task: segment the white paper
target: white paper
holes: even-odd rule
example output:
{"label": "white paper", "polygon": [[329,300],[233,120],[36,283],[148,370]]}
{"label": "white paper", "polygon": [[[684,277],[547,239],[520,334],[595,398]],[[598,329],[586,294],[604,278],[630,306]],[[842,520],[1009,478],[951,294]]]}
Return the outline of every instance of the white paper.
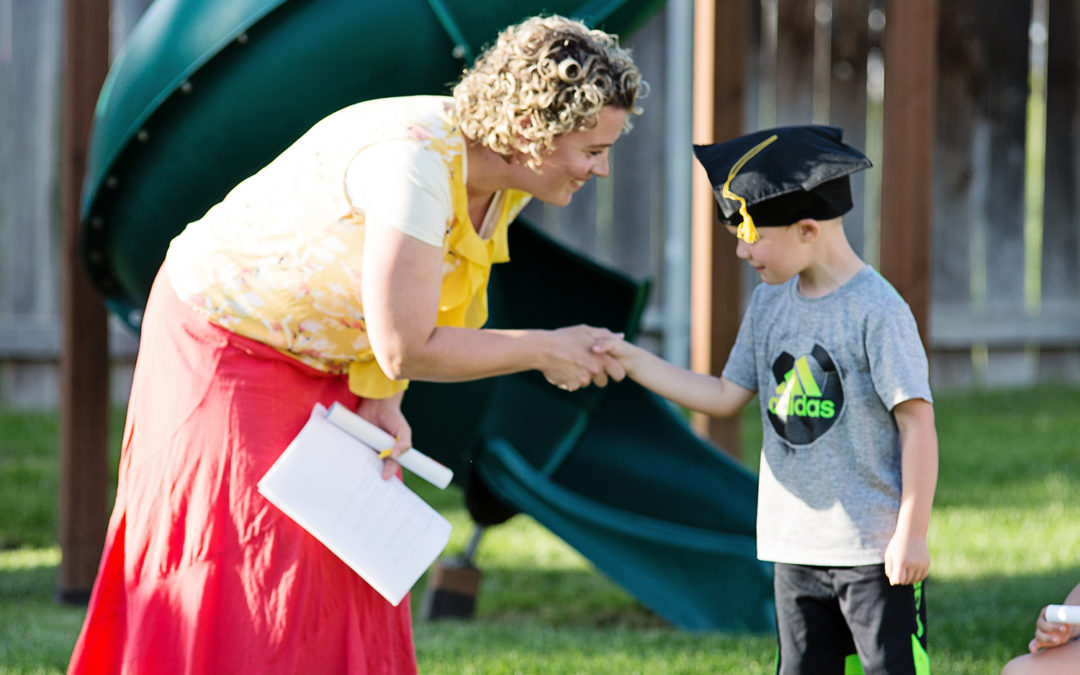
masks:
{"label": "white paper", "polygon": [[314,536],[354,570],[395,607],[448,543],[451,524],[395,477],[384,481],[381,476],[382,461],[370,447],[325,419],[326,409],[317,404],[308,422],[257,485],[260,493]]}

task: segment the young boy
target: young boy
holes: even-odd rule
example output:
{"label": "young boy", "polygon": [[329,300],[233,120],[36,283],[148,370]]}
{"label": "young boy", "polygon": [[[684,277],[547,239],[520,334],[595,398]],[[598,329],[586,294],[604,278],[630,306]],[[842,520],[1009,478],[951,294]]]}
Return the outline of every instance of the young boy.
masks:
{"label": "young boy", "polygon": [[926,357],[913,316],[898,292],[851,249],[840,217],[852,207],[849,175],[870,166],[866,156],[842,142],[840,129],[806,125],[762,131],[719,144],[694,148],[714,187],[722,221],[738,240],[735,254],[756,269],[765,283],[757,286],[720,379],[679,368],[634,345],[611,339],[594,348],[617,356],[631,378],[682,406],[714,416],[734,415],[758,392],[764,430],[760,468],[757,533],[759,558],[774,562],[778,637],[778,673],[840,674],[860,663],[867,673],[928,673],[923,586],[930,562],[926,538],[937,473],[937,443]]}

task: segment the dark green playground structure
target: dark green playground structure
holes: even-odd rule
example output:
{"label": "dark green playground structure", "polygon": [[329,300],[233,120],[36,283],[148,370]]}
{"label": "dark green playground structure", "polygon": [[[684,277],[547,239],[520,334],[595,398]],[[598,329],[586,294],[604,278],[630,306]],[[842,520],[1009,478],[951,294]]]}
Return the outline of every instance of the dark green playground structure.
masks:
{"label": "dark green playground structure", "polygon": [[[437,0],[155,0],[129,38],[110,71],[98,103],[83,194],[80,250],[83,261],[112,311],[134,329],[169,241],[241,180],[259,169],[325,114],[359,100],[408,94],[445,94],[474,55],[504,27],[534,13],[560,13],[622,35],[629,34],[659,8],[663,0],[551,0],[547,2]],[[537,372],[461,384],[413,383],[405,404],[417,445],[453,469],[473,518],[482,525],[494,525],[524,511],[582,553],[602,572],[676,627],[690,630],[771,631],[774,627],[770,566],[755,557],[756,476],[695,435],[670,405],[630,381],[567,394],[547,384]],[[495,267],[490,287],[490,326],[551,328],[579,323],[605,326],[634,338],[650,286],[570,251],[521,220],[510,227],[512,263]]]}

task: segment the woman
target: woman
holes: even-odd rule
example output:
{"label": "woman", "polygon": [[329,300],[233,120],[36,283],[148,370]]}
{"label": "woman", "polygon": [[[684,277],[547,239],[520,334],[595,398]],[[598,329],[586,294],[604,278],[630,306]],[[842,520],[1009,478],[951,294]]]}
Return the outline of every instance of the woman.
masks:
{"label": "woman", "polygon": [[[410,446],[411,431],[399,408],[408,380],[460,381],[534,369],[566,391],[624,376],[621,367],[608,355],[590,353],[595,340],[612,335],[605,329],[579,325],[556,330],[484,330],[490,264],[508,260],[506,228],[532,195],[551,204],[565,204],[592,175],[608,175],[608,149],[628,126],[645,86],[631,59],[611,36],[557,16],[511,26],[462,78],[451,97],[412,97],[371,101],[345,108],[321,121],[265,168],[245,181],[173,241],[148,301],[125,432],[117,496],[97,581],[68,672],[408,673],[416,670],[407,600],[394,608],[325,548],[259,496],[255,484],[305,423],[315,402],[347,404],[398,438],[393,457]],[[384,478],[397,471],[396,462],[386,462]]]}

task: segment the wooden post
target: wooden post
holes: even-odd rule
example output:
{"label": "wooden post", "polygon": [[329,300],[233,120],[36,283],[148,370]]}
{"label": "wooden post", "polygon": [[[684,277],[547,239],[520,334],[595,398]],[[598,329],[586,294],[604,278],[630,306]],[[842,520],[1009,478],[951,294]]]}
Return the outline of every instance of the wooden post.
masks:
{"label": "wooden post", "polygon": [[62,555],[59,572],[58,595],[62,601],[85,601],[92,587],[102,549],[107,520],[106,488],[107,484],[108,382],[109,377],[107,318],[102,298],[92,289],[79,261],[77,244],[80,215],[80,192],[86,166],[88,142],[95,103],[109,66],[109,0],[65,0],[64,47],[62,169],[61,318],[63,331],[61,349],[59,541]]}
{"label": "wooden post", "polygon": [[777,31],[774,124],[779,125],[804,124],[813,120],[814,115],[816,2],[804,0],[777,0]]}
{"label": "wooden post", "polygon": [[[729,236],[716,219],[713,193],[704,169],[695,161],[693,175],[691,205],[691,366],[695,371],[719,375],[736,338],[741,314],[741,265],[734,255],[735,239]],[[695,0],[694,35],[694,76],[693,143],[704,144],[730,139],[744,133],[749,10],[746,0]],[[716,419],[695,413],[694,426],[698,431],[737,457],[742,455],[739,417]]]}
{"label": "wooden post", "polygon": [[[869,0],[834,0],[832,4],[832,35],[830,69],[836,72],[829,82],[829,114],[827,123],[843,128],[845,142],[865,151],[867,147],[867,53],[871,43],[867,23]],[[860,171],[850,177],[854,208],[843,217],[847,237],[853,248],[860,256],[867,257],[865,231],[865,215],[867,171]]]}
{"label": "wooden post", "polygon": [[937,0],[885,0],[886,23],[884,37],[885,82],[880,251],[888,253],[880,256],[881,272],[908,302],[918,324],[924,344],[929,351],[929,323],[933,205],[932,199],[937,45],[938,6]]}

